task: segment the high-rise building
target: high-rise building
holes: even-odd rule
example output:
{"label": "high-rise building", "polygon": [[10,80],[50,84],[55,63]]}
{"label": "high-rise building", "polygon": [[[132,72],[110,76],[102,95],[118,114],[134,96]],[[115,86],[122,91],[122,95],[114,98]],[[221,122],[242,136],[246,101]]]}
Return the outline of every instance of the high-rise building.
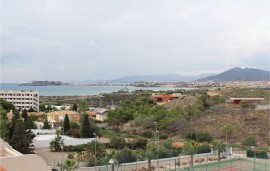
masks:
{"label": "high-rise building", "polygon": [[14,90],[0,90],[0,98],[12,103],[15,107],[17,109],[24,109],[28,110],[32,107],[35,111],[39,111],[39,93],[38,91],[26,90],[12,91]]}

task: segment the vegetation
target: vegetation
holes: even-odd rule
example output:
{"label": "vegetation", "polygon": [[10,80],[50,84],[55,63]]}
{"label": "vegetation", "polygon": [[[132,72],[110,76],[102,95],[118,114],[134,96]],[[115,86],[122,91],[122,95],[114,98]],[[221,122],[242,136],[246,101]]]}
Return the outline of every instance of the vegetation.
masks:
{"label": "vegetation", "polygon": [[248,137],[245,139],[244,140],[242,144],[243,146],[248,147],[252,146],[256,146],[256,138],[254,137]]}
{"label": "vegetation", "polygon": [[70,130],[70,123],[68,115],[66,113],[64,120],[64,134]]}
{"label": "vegetation", "polygon": [[155,146],[151,144],[148,144],[146,150],[140,150],[139,152],[140,158],[144,160],[147,159],[148,163],[148,171],[151,171],[151,159],[154,159],[156,154],[157,154],[157,151]]}
{"label": "vegetation", "polygon": [[13,135],[12,136],[10,142],[10,144],[13,148],[22,153],[25,154],[33,153],[34,149],[32,143],[32,139],[31,134],[30,132],[26,132],[23,122],[21,119],[17,119],[16,122]]}
{"label": "vegetation", "polygon": [[183,149],[183,153],[186,154],[190,155],[190,165],[193,166],[193,158],[195,153],[196,155],[198,143],[196,141],[192,140],[189,140],[185,142]]}
{"label": "vegetation", "polygon": [[246,100],[241,100],[239,104],[244,108],[249,107],[249,102]]}
{"label": "vegetation", "polygon": [[79,167],[76,165],[76,161],[74,160],[65,160],[63,167],[63,169],[67,170],[68,171],[73,171],[77,169]]}
{"label": "vegetation", "polygon": [[255,150],[254,152],[254,149],[248,149],[247,152],[247,157],[255,158],[253,157],[257,158],[268,159],[269,157],[267,155],[267,151],[263,150]]}
{"label": "vegetation", "polygon": [[64,145],[63,139],[61,135],[60,134],[60,130],[56,130],[56,135],[54,139],[50,142],[50,150],[53,152],[58,152],[62,150],[61,147],[65,146]]}
{"label": "vegetation", "polygon": [[47,117],[46,117],[43,122],[43,129],[51,129],[51,124],[48,120]]}
{"label": "vegetation", "polygon": [[226,151],[226,145],[221,141],[214,141],[213,140],[212,145],[213,150],[217,150],[218,152],[218,160],[222,159],[221,158],[220,156],[221,152]]}

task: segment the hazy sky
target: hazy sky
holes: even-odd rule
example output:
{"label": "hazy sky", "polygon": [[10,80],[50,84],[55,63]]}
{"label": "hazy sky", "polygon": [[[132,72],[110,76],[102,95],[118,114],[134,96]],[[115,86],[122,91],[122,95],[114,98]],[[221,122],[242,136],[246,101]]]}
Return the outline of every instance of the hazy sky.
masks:
{"label": "hazy sky", "polygon": [[111,79],[131,75],[166,74],[185,74],[194,75],[208,73],[218,73],[233,67],[250,67],[269,70],[270,28],[270,0],[264,0],[152,0],[15,0],[2,0],[1,11],[1,82],[27,82],[31,80],[58,80],[63,81],[97,79]]}

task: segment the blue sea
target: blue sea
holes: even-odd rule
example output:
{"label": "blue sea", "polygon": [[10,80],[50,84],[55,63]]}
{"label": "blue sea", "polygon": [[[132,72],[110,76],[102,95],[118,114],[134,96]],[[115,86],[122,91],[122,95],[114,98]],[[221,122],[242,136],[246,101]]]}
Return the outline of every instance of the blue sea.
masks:
{"label": "blue sea", "polygon": [[[39,91],[40,96],[74,96],[76,95],[81,96],[94,95],[98,95],[101,93],[109,93],[116,92],[127,87],[129,91],[138,90],[157,90],[155,91],[162,90],[174,90],[177,88],[161,87],[143,87],[123,86],[19,86],[18,87],[16,83],[1,83],[1,90],[34,90]],[[176,89],[180,89],[182,88],[178,88]],[[186,89],[188,88],[184,88],[182,89]]]}

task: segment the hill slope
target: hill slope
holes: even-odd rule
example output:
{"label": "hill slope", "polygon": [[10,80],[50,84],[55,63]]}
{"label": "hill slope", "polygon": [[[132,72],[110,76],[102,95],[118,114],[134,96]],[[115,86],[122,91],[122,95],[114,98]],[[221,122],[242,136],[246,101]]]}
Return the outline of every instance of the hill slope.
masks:
{"label": "hill slope", "polygon": [[201,82],[206,81],[258,81],[269,80],[270,76],[269,71],[264,71],[259,69],[247,68],[241,69],[243,68],[236,67],[231,69],[217,75],[205,77],[205,78],[200,79],[196,80]]}

